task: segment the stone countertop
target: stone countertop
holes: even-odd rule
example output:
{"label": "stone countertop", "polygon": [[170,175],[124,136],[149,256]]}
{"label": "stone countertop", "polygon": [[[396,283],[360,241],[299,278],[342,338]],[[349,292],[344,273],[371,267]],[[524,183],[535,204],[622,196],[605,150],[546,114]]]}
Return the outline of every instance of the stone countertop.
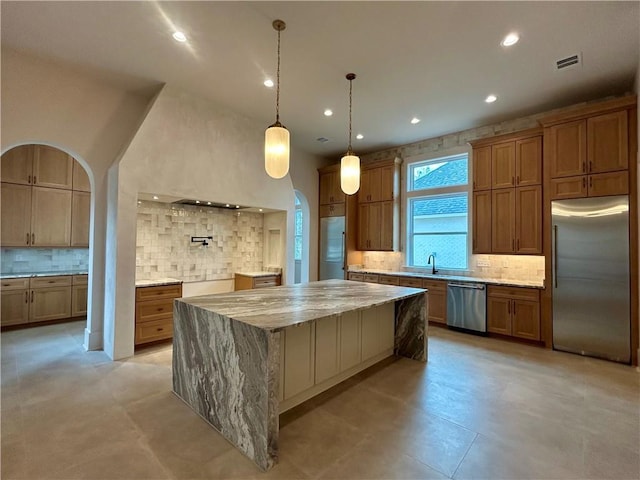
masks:
{"label": "stone countertop", "polygon": [[348,273],[366,273],[410,277],[429,279],[463,282],[473,282],[496,285],[505,286],[527,287],[531,288],[544,289],[544,282],[529,280],[505,279],[486,277],[479,277],[455,275],[434,274],[400,271],[392,271],[373,269],[359,269],[355,270],[351,269]]}
{"label": "stone countertop", "polygon": [[165,278],[149,279],[142,280],[140,279],[136,279],[135,286],[138,287],[142,287],[161,286],[168,285],[183,284],[182,280],[166,277]]}
{"label": "stone countertop", "polygon": [[0,279],[20,278],[41,277],[54,276],[77,275],[86,275],[89,273],[86,271],[71,270],[69,271],[43,272],[17,273],[4,273],[0,274]]}
{"label": "stone countertop", "polygon": [[343,280],[326,280],[322,281],[261,289],[245,290],[227,293],[185,298],[176,300],[265,330],[276,331],[287,327],[321,318],[372,307],[414,296],[427,291],[423,289],[384,285]]}
{"label": "stone countertop", "polygon": [[236,272],[235,275],[240,275],[254,278],[270,276],[277,276],[281,275],[280,273],[264,271],[259,271],[261,272]]}

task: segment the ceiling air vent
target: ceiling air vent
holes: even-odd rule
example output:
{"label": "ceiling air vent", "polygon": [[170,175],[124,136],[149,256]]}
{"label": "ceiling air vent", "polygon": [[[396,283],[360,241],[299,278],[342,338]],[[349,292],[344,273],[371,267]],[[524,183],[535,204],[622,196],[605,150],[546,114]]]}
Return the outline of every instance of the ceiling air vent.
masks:
{"label": "ceiling air vent", "polygon": [[557,70],[562,70],[574,67],[581,64],[581,54],[575,54],[570,56],[569,56],[556,61],[556,66]]}
{"label": "ceiling air vent", "polygon": [[325,143],[329,142],[329,139],[325,137],[318,137],[316,140],[321,143]]}

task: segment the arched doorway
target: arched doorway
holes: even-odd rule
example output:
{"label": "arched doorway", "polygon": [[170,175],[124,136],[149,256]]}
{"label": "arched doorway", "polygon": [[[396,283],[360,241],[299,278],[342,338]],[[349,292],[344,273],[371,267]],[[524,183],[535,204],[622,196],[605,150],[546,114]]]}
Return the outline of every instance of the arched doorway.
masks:
{"label": "arched doorway", "polygon": [[295,248],[295,270],[294,283],[305,283],[309,281],[309,251],[308,247],[309,243],[310,228],[309,223],[309,208],[307,198],[300,192],[295,189],[295,240],[294,244]]}
{"label": "arched doorway", "polygon": [[86,326],[90,308],[89,289],[91,203],[91,174],[84,161],[76,159],[68,152],[56,146],[41,144],[24,144],[10,148],[2,154],[0,175],[1,213],[0,244],[2,251],[0,269],[3,279],[21,278],[21,281],[2,291],[2,327],[19,328],[23,326],[84,319]]}

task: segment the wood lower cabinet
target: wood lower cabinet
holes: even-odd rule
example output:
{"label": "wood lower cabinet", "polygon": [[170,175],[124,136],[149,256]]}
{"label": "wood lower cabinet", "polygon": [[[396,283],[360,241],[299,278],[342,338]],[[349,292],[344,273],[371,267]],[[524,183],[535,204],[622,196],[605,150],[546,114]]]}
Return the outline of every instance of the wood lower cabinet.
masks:
{"label": "wood lower cabinet", "polygon": [[513,287],[490,286],[488,287],[487,306],[487,331],[535,341],[540,341],[540,293],[537,289]]}
{"label": "wood lower cabinet", "polygon": [[173,334],[173,300],[182,297],[182,284],[174,284],[172,285],[167,285],[140,287],[136,287],[135,324],[135,345],[140,345],[161,340],[172,338]]}
{"label": "wood lower cabinet", "polygon": [[74,275],[72,279],[72,293],[71,316],[74,317],[87,316],[88,285],[88,275]]}
{"label": "wood lower cabinet", "polygon": [[38,322],[62,319],[71,318],[71,286],[59,286],[57,287],[37,288],[31,290],[31,301],[29,315],[29,322]]}
{"label": "wood lower cabinet", "polygon": [[23,324],[28,322],[29,314],[30,297],[29,282],[29,278],[16,278],[14,279],[3,279],[1,283],[0,324],[4,326]]}
{"label": "wood lower cabinet", "polygon": [[235,291],[269,287],[281,285],[281,274],[276,274],[256,277],[254,276],[237,273],[234,276],[234,287]]}
{"label": "wood lower cabinet", "polygon": [[424,279],[423,282],[423,288],[428,289],[428,318],[429,322],[433,322],[441,324],[446,324],[447,316],[447,281],[431,280]]}

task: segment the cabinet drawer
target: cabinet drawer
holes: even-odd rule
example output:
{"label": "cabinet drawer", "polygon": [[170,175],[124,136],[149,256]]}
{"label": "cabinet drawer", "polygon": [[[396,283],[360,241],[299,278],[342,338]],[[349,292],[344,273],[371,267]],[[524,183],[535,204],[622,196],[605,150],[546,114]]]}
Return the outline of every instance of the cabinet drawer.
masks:
{"label": "cabinet drawer", "polygon": [[11,279],[2,279],[1,283],[0,283],[2,291],[8,291],[12,290],[25,289],[29,288],[29,278],[15,278]]}
{"label": "cabinet drawer", "polygon": [[418,288],[422,288],[422,279],[413,277],[400,277],[399,280],[399,285],[402,286]]}
{"label": "cabinet drawer", "polygon": [[31,288],[41,288],[50,287],[67,286],[71,286],[72,282],[72,275],[67,275],[65,276],[34,277],[30,278],[30,284]]}
{"label": "cabinet drawer", "polygon": [[254,278],[253,282],[254,288],[263,288],[276,286],[280,285],[279,276],[269,276],[267,277],[262,277]]}
{"label": "cabinet drawer", "polygon": [[139,301],[168,298],[172,299],[181,297],[181,285],[166,285],[164,286],[138,287],[136,289],[136,300]]}
{"label": "cabinet drawer", "polygon": [[150,301],[140,302],[136,303],[136,323],[154,321],[162,319],[173,318],[173,299],[159,299]]}
{"label": "cabinet drawer", "polygon": [[160,320],[151,322],[147,322],[136,325],[135,344],[140,344],[165,339],[172,338],[173,334],[173,318]]}
{"label": "cabinet drawer", "polygon": [[74,275],[72,279],[72,284],[75,285],[87,285],[88,283],[88,275]]}
{"label": "cabinet drawer", "polygon": [[447,282],[445,281],[428,280],[424,279],[422,284],[424,289],[425,288],[431,291],[446,291],[447,286]]}
{"label": "cabinet drawer", "polygon": [[506,297],[514,299],[519,299],[539,302],[539,290],[530,288],[518,287],[507,287],[490,285],[488,288],[488,296]]}
{"label": "cabinet drawer", "polygon": [[380,275],[378,281],[378,283],[382,284],[391,285],[399,285],[399,277],[395,276],[384,275]]}
{"label": "cabinet drawer", "polygon": [[364,282],[364,274],[360,273],[349,273],[348,275],[348,279],[354,281]]}
{"label": "cabinet drawer", "polygon": [[377,274],[364,274],[364,280],[365,282],[374,283],[378,283],[379,279],[379,275]]}

